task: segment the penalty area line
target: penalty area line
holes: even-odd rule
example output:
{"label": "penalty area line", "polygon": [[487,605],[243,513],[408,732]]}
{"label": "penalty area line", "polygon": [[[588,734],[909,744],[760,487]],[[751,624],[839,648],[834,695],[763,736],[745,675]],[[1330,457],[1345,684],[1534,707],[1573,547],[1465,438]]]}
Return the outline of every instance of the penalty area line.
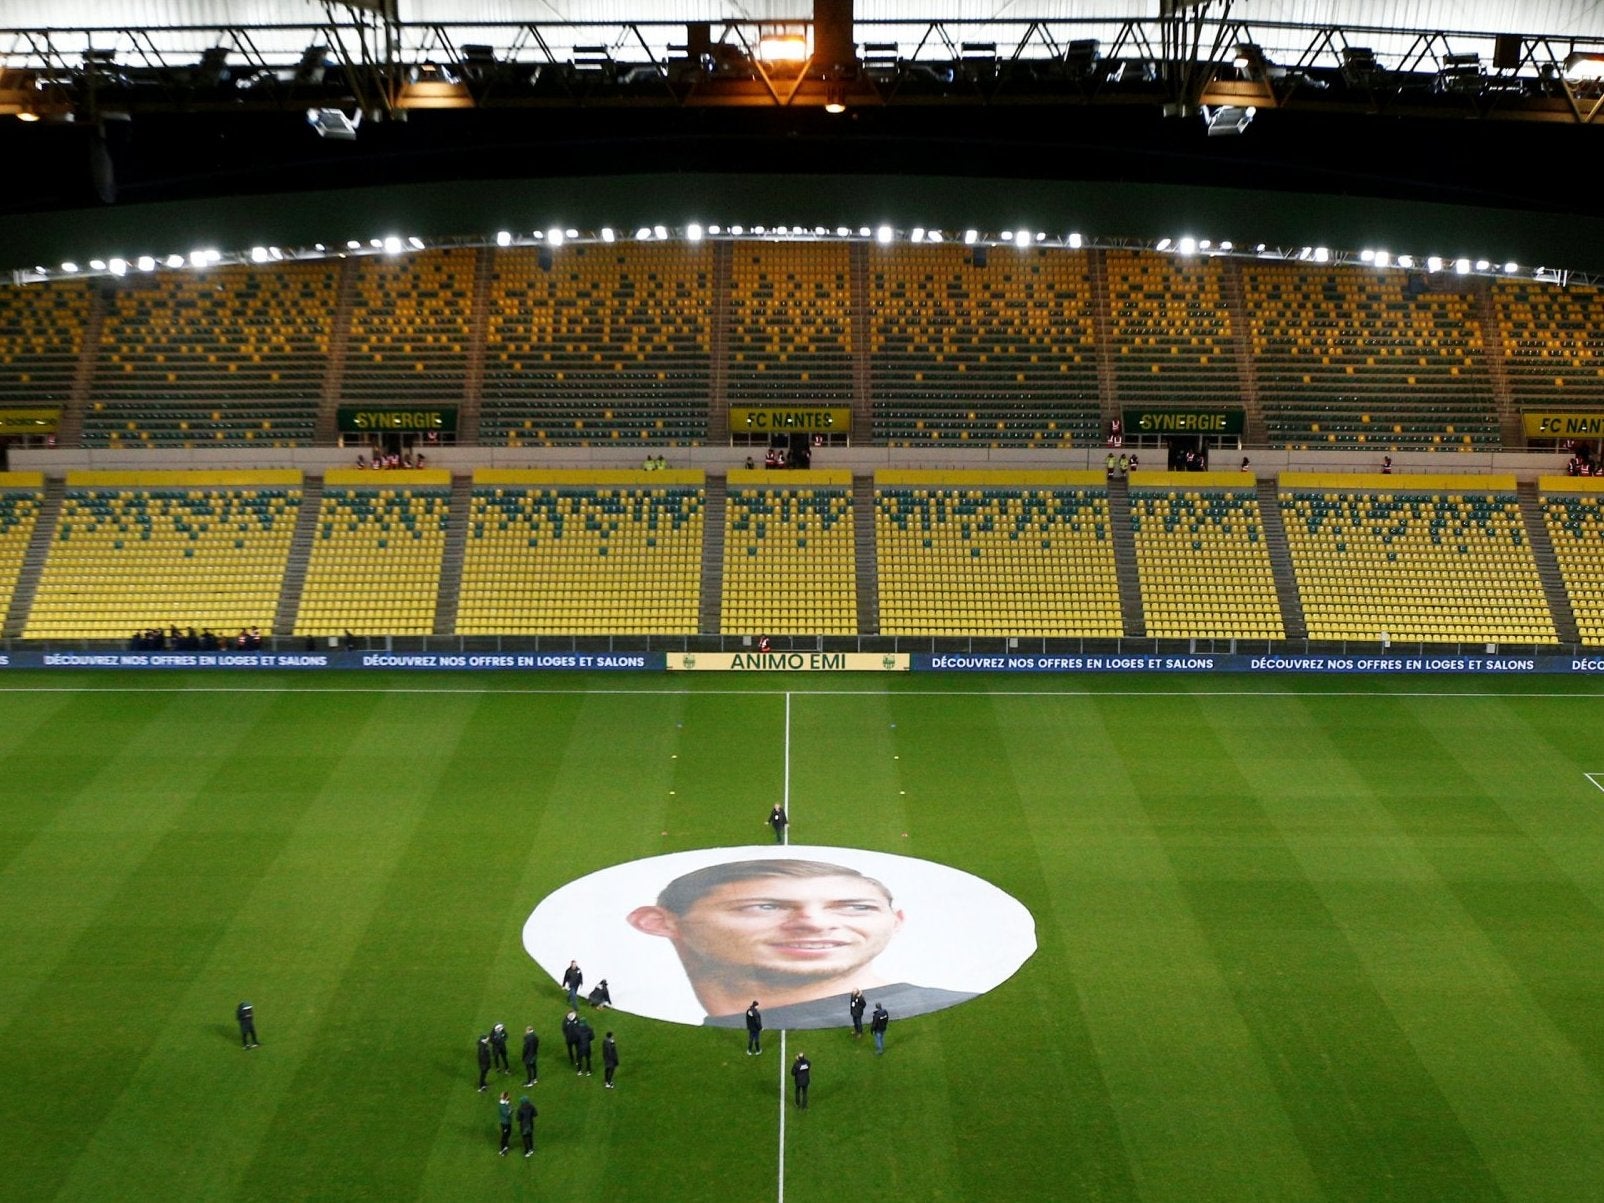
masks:
{"label": "penalty area line", "polygon": [[1584,778],[1592,784],[1597,789],[1604,793],[1604,779],[1604,773],[1584,772]]}

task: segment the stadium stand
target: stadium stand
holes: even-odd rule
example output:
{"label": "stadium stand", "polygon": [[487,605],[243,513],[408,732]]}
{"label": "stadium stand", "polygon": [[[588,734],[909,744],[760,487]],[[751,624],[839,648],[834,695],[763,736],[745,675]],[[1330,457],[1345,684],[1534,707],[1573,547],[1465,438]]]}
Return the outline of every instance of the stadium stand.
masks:
{"label": "stadium stand", "polygon": [[448,471],[402,470],[379,473],[349,469],[326,472],[313,543],[294,631],[298,635],[428,634],[433,633],[450,507],[451,476]]}
{"label": "stadium stand", "polygon": [[645,472],[522,471],[481,469],[475,475],[456,626],[457,634],[693,634],[698,624],[705,488],[702,472],[673,471]]}
{"label": "stadium stand", "polygon": [[174,270],[123,277],[108,298],[83,425],[83,443],[92,447],[294,446],[311,444],[327,361],[339,272],[338,260],[226,266],[199,271]]}
{"label": "stadium stand", "polygon": [[1261,406],[1271,444],[1296,448],[1373,446],[1377,450],[1471,451],[1494,449],[1499,443],[1499,429],[1474,298],[1470,293],[1420,291],[1401,270],[1256,261],[1243,266],[1243,287]]}
{"label": "stadium stand", "polygon": [[853,394],[853,338],[850,248],[845,242],[787,243],[739,242],[733,247],[729,298],[727,395],[732,404],[812,402],[850,404]]}
{"label": "stadium stand", "polygon": [[1543,476],[1537,484],[1545,522],[1566,594],[1574,612],[1581,643],[1590,646],[1604,646],[1604,502],[1604,479]]}
{"label": "stadium stand", "polygon": [[702,441],[707,435],[711,367],[712,253],[708,244],[622,243],[554,248],[502,248],[496,254],[489,292],[480,439],[490,445],[587,445],[623,440],[685,444]]}
{"label": "stadium stand", "polygon": [[1554,643],[1555,628],[1522,520],[1513,477],[1289,474],[1279,478],[1279,502],[1310,638],[1376,641],[1384,635],[1401,642]]}
{"label": "stadium stand", "polygon": [[775,472],[735,470],[728,473],[721,615],[721,632],[734,635],[855,634],[858,630],[855,552],[851,473],[844,471],[801,471]]}
{"label": "stadium stand", "polygon": [[1106,486],[1101,474],[1088,472],[923,472],[883,471],[875,475],[875,525],[881,634],[927,636],[957,635],[1118,637],[1123,631]]}
{"label": "stadium stand", "polygon": [[42,473],[18,472],[0,472],[0,615],[5,615],[9,610],[28,548],[34,532],[44,495],[44,478]]}
{"label": "stadium stand", "polygon": [[0,287],[0,405],[33,406],[43,404],[62,405],[69,401],[84,346],[85,330],[92,301],[91,284],[84,280],[69,280],[23,287]]}
{"label": "stadium stand", "polygon": [[477,250],[455,246],[396,256],[369,256],[358,260],[341,392],[345,399],[363,402],[395,402],[460,400],[465,392],[472,332]]}
{"label": "stadium stand", "polygon": [[246,472],[69,472],[62,507],[24,633],[29,638],[125,639],[137,630],[174,625],[232,634],[249,627],[271,631],[301,494],[301,474],[295,470]]}
{"label": "stadium stand", "polygon": [[1241,405],[1241,390],[1232,346],[1233,324],[1222,291],[1222,266],[1216,259],[1183,259],[1149,252],[1112,250],[1105,252],[1109,299],[1111,348],[1118,394],[1122,406],[1228,403]]}
{"label": "stadium stand", "polygon": [[954,243],[871,247],[867,302],[870,310],[870,372],[874,437],[891,445],[1063,446],[1099,443],[1099,403],[1092,293],[1086,253],[1078,251],[992,248],[984,266],[977,263],[970,249]]}
{"label": "stadium stand", "polygon": [[1129,478],[1131,522],[1147,635],[1159,638],[1285,638],[1285,632],[1255,486],[1230,473],[1137,472]]}
{"label": "stadium stand", "polygon": [[1493,303],[1503,334],[1502,353],[1512,399],[1517,408],[1597,407],[1604,403],[1604,293],[1594,286],[1575,284],[1565,286],[1534,281],[1498,280],[1492,286]]}

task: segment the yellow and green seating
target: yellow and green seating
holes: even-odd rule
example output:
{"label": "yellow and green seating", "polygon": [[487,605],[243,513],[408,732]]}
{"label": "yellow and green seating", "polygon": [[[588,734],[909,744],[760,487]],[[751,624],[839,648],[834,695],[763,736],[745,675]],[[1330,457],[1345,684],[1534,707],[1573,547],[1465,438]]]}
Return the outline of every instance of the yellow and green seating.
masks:
{"label": "yellow and green seating", "polygon": [[1123,629],[1106,488],[1098,473],[877,472],[875,524],[881,633],[891,635],[1063,636],[1118,637]]}
{"label": "yellow and green seating", "polygon": [[30,638],[128,638],[134,631],[153,627],[208,628],[224,635],[255,627],[271,632],[301,495],[300,472],[289,471],[234,472],[69,473],[63,503],[23,635]]}
{"label": "yellow and green seating", "polygon": [[0,286],[0,405],[15,406],[62,405],[69,401],[78,368],[93,297],[87,280],[66,280],[23,286]]}
{"label": "yellow and green seating", "polygon": [[850,472],[772,472],[735,470],[728,475],[721,617],[721,632],[733,635],[794,634],[854,634],[858,631],[855,549]]}
{"label": "yellow and green seating", "polygon": [[456,625],[457,634],[692,634],[698,630],[705,488],[701,472],[530,472],[482,470],[475,475]]}
{"label": "yellow and green seating", "polygon": [[1310,638],[1376,641],[1384,635],[1401,642],[1553,643],[1556,633],[1520,513],[1513,478],[1288,474],[1281,477],[1279,499],[1301,602]]}
{"label": "yellow and green seating", "polygon": [[1105,255],[1110,315],[1110,356],[1122,406],[1162,408],[1175,405],[1241,405],[1241,386],[1236,367],[1232,320],[1224,297],[1221,262],[1214,258],[1185,258],[1145,251],[1108,250]]}
{"label": "yellow and green seating", "polygon": [[514,247],[497,250],[489,288],[480,436],[485,444],[516,446],[591,445],[621,441],[683,443],[706,439],[711,368],[712,253],[709,245],[653,243],[569,245],[544,250],[551,267],[545,269],[535,248]]}
{"label": "yellow and green seating", "polygon": [[477,251],[468,247],[437,248],[399,256],[372,256],[359,259],[340,394],[347,400],[373,403],[461,399],[465,392],[472,343]]}
{"label": "yellow and green seating", "polygon": [[43,473],[0,472],[0,615],[4,615],[9,609],[28,548],[34,532],[43,498]]}
{"label": "yellow and green seating", "polygon": [[1255,489],[1232,480],[1231,474],[1133,473],[1130,490],[1131,521],[1146,633],[1156,638],[1284,638],[1285,632]]}
{"label": "yellow and green seating", "polygon": [[733,246],[729,298],[727,390],[730,401],[737,404],[812,402],[850,404],[853,393],[853,341],[850,248],[844,243],[786,243],[740,242]]}
{"label": "yellow and green seating", "polygon": [[893,446],[1062,446],[1094,444],[1101,441],[1093,292],[1086,252],[1039,248],[991,248],[986,266],[975,263],[971,249],[957,244],[924,244],[867,247],[871,391],[874,437]]}
{"label": "yellow and green seating", "polygon": [[327,472],[294,632],[299,635],[433,634],[450,506],[450,473],[445,471],[400,471],[379,473],[345,470]]}
{"label": "yellow and green seating", "polygon": [[1597,410],[1604,402],[1604,291],[1593,285],[1574,283],[1563,286],[1532,280],[1499,280],[1493,284],[1492,297],[1502,330],[1502,353],[1510,395],[1517,407],[1538,410],[1561,410],[1582,407]]}
{"label": "yellow and green seating", "polygon": [[1555,477],[1544,477],[1538,482],[1545,521],[1565,590],[1574,614],[1581,643],[1590,646],[1604,646],[1604,479]]}

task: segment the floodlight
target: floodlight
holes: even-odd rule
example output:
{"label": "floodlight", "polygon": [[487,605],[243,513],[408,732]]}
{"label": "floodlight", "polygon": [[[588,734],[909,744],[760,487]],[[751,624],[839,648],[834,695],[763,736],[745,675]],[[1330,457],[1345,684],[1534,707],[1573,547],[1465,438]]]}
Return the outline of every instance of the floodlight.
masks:
{"label": "floodlight", "polygon": [[1456,274],[1467,274],[1470,270],[1470,259],[1461,257],[1454,260],[1454,267]]}
{"label": "floodlight", "polygon": [[156,261],[152,256],[147,255],[138,257],[136,265],[141,272],[149,272],[154,270],[156,266]]}
{"label": "floodlight", "polygon": [[565,232],[559,228],[554,227],[546,231],[545,237],[548,244],[554,247],[558,247],[562,246],[565,240]]}
{"label": "floodlight", "polygon": [[932,242],[939,243],[944,240],[944,234],[939,230],[931,230],[927,232],[927,239]]}
{"label": "floodlight", "polygon": [[262,263],[268,260],[268,253],[266,247],[258,245],[251,248],[250,255],[252,262],[257,263]]}
{"label": "floodlight", "polygon": [[1211,110],[1205,105],[1202,110],[1207,125],[1206,132],[1208,136],[1230,136],[1242,134],[1255,117],[1256,109],[1251,106],[1223,105]]}
{"label": "floodlight", "polygon": [[100,259],[91,259],[89,263],[90,269],[96,271],[102,271],[106,270],[107,265],[105,261]]}
{"label": "floodlight", "polygon": [[801,35],[788,34],[763,36],[760,40],[758,51],[759,59],[769,64],[788,63],[802,64],[808,57],[807,39]]}
{"label": "floodlight", "polygon": [[402,242],[399,236],[392,235],[383,239],[382,247],[386,254],[399,254],[403,248]]}
{"label": "floodlight", "polygon": [[1213,245],[1209,239],[1203,239],[1198,242],[1199,249],[1207,251]]}
{"label": "floodlight", "polygon": [[1513,261],[1508,261],[1503,266],[1503,271],[1507,274],[1514,274],[1518,269],[1518,265]]}
{"label": "floodlight", "polygon": [[1313,257],[1316,263],[1325,263],[1329,261],[1330,257],[1330,252],[1328,248],[1322,246],[1314,248]]}
{"label": "floodlight", "polygon": [[284,257],[284,252],[278,246],[270,246],[268,250],[270,257],[274,260],[282,260]]}
{"label": "floodlight", "polygon": [[357,110],[352,117],[348,117],[338,108],[315,108],[308,109],[306,115],[308,123],[312,126],[319,136],[325,139],[355,141],[361,121],[361,111]]}
{"label": "floodlight", "polygon": [[973,228],[965,230],[963,238],[965,245],[974,245],[978,239],[978,232]]}
{"label": "floodlight", "polygon": [[1604,54],[1589,52],[1572,52],[1564,61],[1562,70],[1565,78],[1572,81],[1593,81],[1604,79]]}
{"label": "floodlight", "polygon": [[686,237],[689,242],[698,242],[702,240],[704,235],[703,227],[700,224],[692,223],[686,227]]}
{"label": "floodlight", "polygon": [[512,243],[512,236],[509,231],[503,230],[496,233],[495,240],[497,245],[504,248]]}
{"label": "floodlight", "polygon": [[566,237],[569,239],[574,239],[578,237],[578,231],[574,228],[568,228],[564,231]]}
{"label": "floodlight", "polygon": [[1163,237],[1158,240],[1155,247],[1156,250],[1161,252],[1169,249],[1171,243],[1171,239],[1167,237]]}
{"label": "floodlight", "polygon": [[1383,249],[1375,251],[1374,261],[1376,266],[1381,267],[1387,267],[1390,259],[1390,252]]}
{"label": "floodlight", "polygon": [[714,224],[707,227],[707,233],[712,236],[718,236],[721,232],[721,226]]}
{"label": "floodlight", "polygon": [[1428,272],[1434,273],[1440,271],[1443,265],[1443,261],[1440,257],[1434,256],[1429,256],[1426,262]]}
{"label": "floodlight", "polygon": [[844,238],[849,236],[850,232],[849,228],[844,226],[838,226],[835,231],[835,232],[838,237]]}
{"label": "floodlight", "polygon": [[1230,240],[1222,240],[1219,244],[1219,249],[1223,252],[1231,252],[1234,248],[1234,243]]}
{"label": "floodlight", "polygon": [[1068,235],[1067,245],[1072,249],[1079,249],[1083,244],[1083,240],[1082,235],[1076,232],[1073,232]]}
{"label": "floodlight", "polygon": [[1415,261],[1412,255],[1404,254],[1398,256],[1397,261],[1398,266],[1403,269],[1411,269],[1415,267]]}
{"label": "floodlight", "polygon": [[422,239],[416,236],[409,236],[408,243],[413,249],[424,250],[424,243]]}
{"label": "floodlight", "polygon": [[745,231],[742,225],[737,224],[730,227],[730,232],[732,236],[738,237],[742,236]]}
{"label": "floodlight", "polygon": [[858,236],[862,238],[868,238],[871,234],[870,227],[864,226],[859,228],[858,232]]}
{"label": "floodlight", "polygon": [[1360,261],[1366,263],[1372,263],[1375,259],[1375,252],[1370,249],[1365,249],[1360,252]]}
{"label": "floodlight", "polygon": [[911,241],[917,243],[923,242],[925,238],[925,230],[921,227],[916,227],[911,231],[910,238]]}
{"label": "floodlight", "polygon": [[108,266],[110,271],[113,275],[120,276],[125,275],[128,265],[127,261],[121,258],[114,258],[109,261]]}
{"label": "floodlight", "polygon": [[1046,233],[1043,231],[1037,231],[1034,236],[1034,240],[1037,242],[1044,242],[1046,238]]}
{"label": "floodlight", "polygon": [[600,232],[601,238],[604,243],[610,243],[614,242],[616,235],[613,227],[603,227]]}
{"label": "floodlight", "polygon": [[652,229],[654,237],[660,240],[666,239],[668,235],[665,227],[661,225],[655,225]]}
{"label": "floodlight", "polygon": [[196,268],[200,268],[204,266],[206,262],[205,252],[202,250],[195,250],[190,253],[188,260],[190,266]]}
{"label": "floodlight", "polygon": [[382,249],[384,245],[384,240],[378,238],[374,238],[369,241],[369,245],[374,249]]}
{"label": "floodlight", "polygon": [[175,269],[184,266],[185,260],[183,256],[175,253],[168,256],[165,261],[165,265],[169,268]]}
{"label": "floodlight", "polygon": [[1489,270],[1491,266],[1489,259],[1477,259],[1475,266],[1477,271],[1484,272]]}
{"label": "floodlight", "polygon": [[888,244],[893,241],[894,233],[893,229],[888,225],[881,225],[876,229],[875,236],[878,243],[883,244]]}
{"label": "floodlight", "polygon": [[652,230],[648,227],[640,227],[636,233],[636,239],[640,241],[648,241],[652,236]]}
{"label": "floodlight", "polygon": [[348,250],[360,250],[363,244],[358,240],[348,240],[347,245]]}
{"label": "floodlight", "polygon": [[70,261],[61,263],[61,270],[66,273],[76,273],[79,269],[76,263]]}
{"label": "floodlight", "polygon": [[1183,255],[1192,255],[1197,251],[1198,247],[1196,239],[1188,236],[1181,238],[1177,244],[1177,252]]}

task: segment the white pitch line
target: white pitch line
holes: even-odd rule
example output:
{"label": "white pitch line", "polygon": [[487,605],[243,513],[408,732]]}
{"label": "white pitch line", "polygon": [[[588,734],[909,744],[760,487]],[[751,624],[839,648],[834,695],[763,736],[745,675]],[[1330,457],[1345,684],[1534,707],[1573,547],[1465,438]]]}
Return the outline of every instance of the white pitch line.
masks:
{"label": "white pitch line", "polygon": [[1584,772],[1584,777],[1598,789],[1604,793],[1604,781],[1600,781],[1600,777],[1604,775],[1590,772]]}
{"label": "white pitch line", "polygon": [[[780,1031],[778,1160],[777,1203],[784,1203],[786,1111],[786,1080],[787,1054],[786,1032],[783,1027]],[[787,821],[782,830],[783,842],[788,845],[789,841],[791,807],[790,786],[791,714],[791,694],[788,690],[785,694],[785,715],[782,762],[783,766],[782,805]]]}

